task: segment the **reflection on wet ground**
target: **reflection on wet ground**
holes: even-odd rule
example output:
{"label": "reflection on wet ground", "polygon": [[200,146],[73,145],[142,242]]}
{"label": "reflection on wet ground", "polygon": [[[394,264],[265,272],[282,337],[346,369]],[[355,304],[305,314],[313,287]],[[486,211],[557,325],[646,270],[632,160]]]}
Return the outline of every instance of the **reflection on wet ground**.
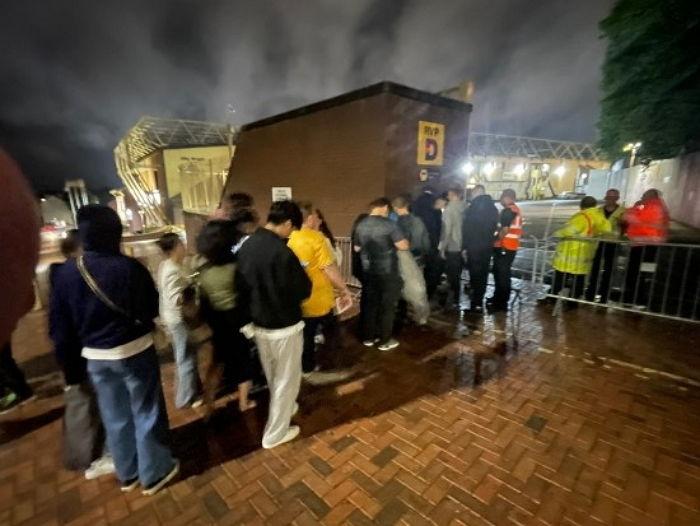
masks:
{"label": "reflection on wet ground", "polygon": [[[258,408],[242,415],[230,397],[220,400],[218,412],[205,424],[199,411],[177,411],[172,407],[174,372],[170,356],[163,354],[163,379],[171,420],[174,449],[183,462],[183,479],[154,499],[121,494],[111,477],[90,481],[60,469],[61,406],[60,377],[53,368],[41,332],[44,322],[38,315],[25,321],[16,339],[16,353],[43,399],[0,422],[0,524],[114,523],[119,524],[475,524],[479,525],[700,524],[700,412],[700,356],[687,350],[698,348],[698,327],[586,308],[554,318],[549,308],[534,306],[534,297],[524,285],[510,312],[480,317],[465,313],[434,313],[428,329],[409,325],[400,333],[401,348],[387,353],[365,348],[356,340],[354,322],[343,324],[319,356],[326,373],[304,384],[300,395],[302,438],[273,451],[261,450],[259,444],[266,416],[266,391],[257,392]],[[204,368],[207,349],[200,350]]]}

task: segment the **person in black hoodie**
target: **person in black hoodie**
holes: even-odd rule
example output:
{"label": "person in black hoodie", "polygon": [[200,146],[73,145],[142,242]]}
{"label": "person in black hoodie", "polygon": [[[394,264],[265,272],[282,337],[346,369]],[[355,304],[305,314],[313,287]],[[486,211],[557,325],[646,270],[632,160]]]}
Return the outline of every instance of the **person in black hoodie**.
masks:
{"label": "person in black hoodie", "polygon": [[133,491],[140,482],[145,496],[154,495],[179,473],[179,462],[173,458],[168,444],[169,438],[168,420],[161,385],[159,364],[153,341],[154,318],[158,315],[158,294],[148,270],[136,260],[120,253],[122,225],[115,211],[105,206],[88,205],[77,211],[78,228],[83,248],[83,255],[66,263],[55,276],[50,306],[50,333],[59,362],[68,363],[75,358],[70,354],[76,346],[82,349],[81,354],[87,361],[87,370],[98,397],[98,403],[122,491]]}
{"label": "person in black hoodie", "polygon": [[244,327],[245,332],[254,336],[269,388],[270,396],[269,414],[261,445],[268,450],[290,441],[300,434],[299,426],[290,426],[290,421],[298,406],[296,402],[302,377],[303,324],[301,302],[311,295],[312,284],[298,259],[285,242],[294,229],[302,227],[302,214],[298,206],[289,200],[272,203],[266,226],[255,231],[239,250],[236,283],[241,305],[249,305],[252,327]]}
{"label": "person in black hoodie", "polygon": [[463,254],[467,261],[467,266],[470,276],[471,294],[470,311],[477,314],[483,313],[483,302],[487,284],[494,242],[498,225],[498,212],[490,195],[487,195],[484,185],[476,185],[471,192],[472,198],[471,203],[464,216],[463,237]]}

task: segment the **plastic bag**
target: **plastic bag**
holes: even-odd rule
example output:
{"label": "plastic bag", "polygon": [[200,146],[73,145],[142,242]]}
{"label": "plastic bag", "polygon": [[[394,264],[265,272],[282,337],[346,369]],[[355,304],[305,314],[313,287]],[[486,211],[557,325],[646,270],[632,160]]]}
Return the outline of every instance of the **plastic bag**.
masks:
{"label": "plastic bag", "polygon": [[427,323],[430,312],[430,309],[423,272],[417,264],[409,251],[398,251],[399,272],[403,282],[402,296],[412,309],[414,321],[419,325],[423,325]]}

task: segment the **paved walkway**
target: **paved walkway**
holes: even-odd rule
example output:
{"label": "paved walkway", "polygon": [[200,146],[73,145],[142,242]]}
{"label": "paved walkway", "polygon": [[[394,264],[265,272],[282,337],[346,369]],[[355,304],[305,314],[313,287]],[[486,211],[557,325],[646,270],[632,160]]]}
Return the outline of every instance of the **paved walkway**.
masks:
{"label": "paved walkway", "polygon": [[[352,366],[352,376],[339,383],[321,386],[305,385],[300,398],[302,439],[268,452],[258,447],[265,418],[265,393],[257,410],[241,416],[233,403],[226,405],[205,425],[197,412],[170,410],[176,452],[184,462],[183,478],[155,497],[145,498],[136,493],[123,495],[110,476],[92,482],[60,468],[61,414],[60,381],[48,356],[41,312],[30,315],[16,335],[17,352],[43,399],[0,421],[0,524],[24,525],[179,524],[352,524],[562,526],[700,525],[700,383],[697,326],[581,308],[560,320],[552,318],[547,309],[524,306],[519,312],[456,324],[457,318],[435,318],[431,331],[404,330],[400,349],[387,354],[362,348],[350,336],[328,361],[333,365]],[[167,400],[172,400],[172,363],[163,366]]]}

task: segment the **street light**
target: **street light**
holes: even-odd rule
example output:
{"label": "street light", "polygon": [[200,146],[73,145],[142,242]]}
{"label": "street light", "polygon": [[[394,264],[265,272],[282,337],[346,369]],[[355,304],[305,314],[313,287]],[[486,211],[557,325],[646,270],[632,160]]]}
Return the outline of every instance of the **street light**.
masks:
{"label": "street light", "polygon": [[522,176],[525,171],[525,166],[521,163],[514,167],[513,171],[518,177]]}
{"label": "street light", "polygon": [[629,143],[624,146],[623,151],[626,152],[630,152],[630,167],[634,166],[634,163],[638,152],[642,145],[642,142],[637,142],[633,143]]}
{"label": "street light", "polygon": [[474,170],[474,165],[470,162],[466,162],[461,167],[463,172],[467,175],[471,174]]}
{"label": "street light", "polygon": [[566,169],[564,165],[562,164],[555,169],[554,173],[558,176],[560,177],[564,175],[566,171]]}

